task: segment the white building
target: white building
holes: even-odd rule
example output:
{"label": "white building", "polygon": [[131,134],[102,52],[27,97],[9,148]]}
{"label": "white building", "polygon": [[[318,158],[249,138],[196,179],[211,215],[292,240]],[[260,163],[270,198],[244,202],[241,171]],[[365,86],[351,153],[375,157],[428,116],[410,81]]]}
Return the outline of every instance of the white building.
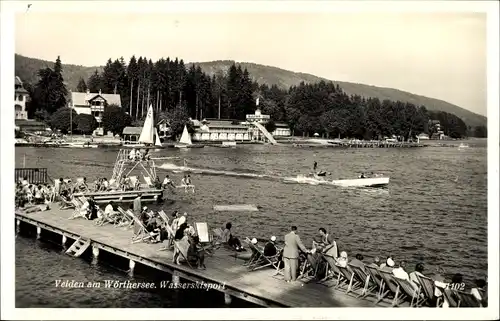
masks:
{"label": "white building", "polygon": [[24,89],[23,84],[20,78],[21,77],[16,76],[15,79],[15,96],[14,100],[15,108],[15,119],[28,119],[26,108],[26,103],[28,99],[29,95],[28,90]]}
{"label": "white building", "polygon": [[102,116],[104,111],[104,106],[113,104],[121,107],[121,99],[119,94],[102,94],[100,90],[99,93],[91,93],[88,89],[86,93],[75,92],[71,92],[71,97],[69,103],[69,107],[74,109],[78,114],[86,114],[93,115],[96,119],[99,124],[99,127],[101,127]]}
{"label": "white building", "polygon": [[284,137],[291,136],[291,131],[289,127],[286,123],[277,123],[275,124],[276,128],[272,133],[273,136],[278,137]]}
{"label": "white building", "polygon": [[267,123],[270,119],[270,115],[268,115],[262,114],[260,108],[257,108],[254,114],[247,114],[246,117],[246,121],[249,122],[258,122],[262,124]]}
{"label": "white building", "polygon": [[195,133],[192,134],[192,140],[195,141],[252,141],[252,134],[248,127],[244,125],[239,124],[235,124],[233,120],[214,120],[208,119],[202,123],[198,121],[192,121],[195,128]]}

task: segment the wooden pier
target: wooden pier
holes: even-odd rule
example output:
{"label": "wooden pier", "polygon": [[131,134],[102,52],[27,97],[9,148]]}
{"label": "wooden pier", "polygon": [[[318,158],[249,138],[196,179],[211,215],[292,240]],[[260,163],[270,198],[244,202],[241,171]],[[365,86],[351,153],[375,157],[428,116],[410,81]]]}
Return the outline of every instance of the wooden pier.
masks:
{"label": "wooden pier", "polygon": [[[62,244],[71,240],[82,243],[89,242],[87,250],[92,251],[92,255],[97,258],[100,251],[105,251],[129,260],[129,266],[132,271],[138,263],[171,274],[173,283],[177,282],[181,279],[191,282],[203,282],[224,285],[214,289],[224,293],[226,303],[230,303],[232,297],[236,297],[263,307],[373,307],[375,298],[356,299],[354,294],[346,294],[342,291],[314,283],[305,284],[300,282],[286,283],[281,277],[275,276],[275,269],[262,269],[250,272],[233,253],[223,248],[217,249],[213,256],[207,256],[205,260],[207,270],[193,269],[186,265],[177,265],[172,262],[172,251],[159,251],[163,244],[131,243],[133,230],[126,230],[108,225],[102,226],[95,226],[92,221],[81,219],[68,220],[73,210],[62,210],[55,209],[41,212],[23,213],[19,211],[15,213],[16,227],[22,229],[27,224],[36,227],[37,237],[42,238],[47,231],[61,235]],[[387,306],[388,302],[380,302],[377,306]]]}

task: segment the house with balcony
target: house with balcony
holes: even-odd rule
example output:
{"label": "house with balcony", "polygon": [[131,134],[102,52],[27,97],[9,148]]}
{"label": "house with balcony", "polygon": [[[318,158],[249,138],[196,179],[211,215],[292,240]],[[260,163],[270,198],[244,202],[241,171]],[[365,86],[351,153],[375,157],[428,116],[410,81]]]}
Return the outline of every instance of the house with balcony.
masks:
{"label": "house with balcony", "polygon": [[21,77],[16,76],[15,79],[15,96],[14,100],[15,108],[15,119],[17,120],[24,119],[24,120],[28,119],[26,107],[27,100],[29,99],[29,95],[28,90],[24,89],[23,84],[20,78]]}
{"label": "house with balcony", "polygon": [[69,101],[69,107],[74,109],[78,114],[86,114],[93,115],[96,119],[100,127],[102,127],[101,124],[105,106],[114,104],[121,107],[121,98],[119,94],[104,94],[100,91],[97,93],[91,93],[88,89],[86,93],[76,92],[72,92]]}

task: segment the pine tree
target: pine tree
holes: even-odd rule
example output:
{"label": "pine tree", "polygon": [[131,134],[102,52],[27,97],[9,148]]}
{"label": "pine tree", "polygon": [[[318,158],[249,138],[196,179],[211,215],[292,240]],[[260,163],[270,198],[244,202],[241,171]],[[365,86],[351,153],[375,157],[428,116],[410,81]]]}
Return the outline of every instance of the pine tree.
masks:
{"label": "pine tree", "polygon": [[80,92],[83,93],[87,91],[87,86],[84,79],[82,78],[80,78],[79,82],[76,89],[78,91],[76,92]]}

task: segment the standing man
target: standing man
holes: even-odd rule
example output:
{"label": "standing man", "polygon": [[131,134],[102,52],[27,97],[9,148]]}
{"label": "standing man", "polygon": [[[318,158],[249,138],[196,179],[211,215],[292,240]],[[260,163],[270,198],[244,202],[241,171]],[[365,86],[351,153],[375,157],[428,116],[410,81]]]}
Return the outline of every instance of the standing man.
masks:
{"label": "standing man", "polygon": [[304,251],[302,252],[308,253],[308,251],[301,241],[300,237],[296,233],[297,229],[296,225],[291,227],[291,232],[285,235],[285,245],[283,253],[284,269],[284,277],[287,282],[296,281],[297,276],[299,253],[299,251]]}
{"label": "standing man", "polygon": [[137,215],[139,215],[141,212],[142,211],[141,200],[142,193],[138,193],[138,196],[134,199],[133,204],[134,213]]}

